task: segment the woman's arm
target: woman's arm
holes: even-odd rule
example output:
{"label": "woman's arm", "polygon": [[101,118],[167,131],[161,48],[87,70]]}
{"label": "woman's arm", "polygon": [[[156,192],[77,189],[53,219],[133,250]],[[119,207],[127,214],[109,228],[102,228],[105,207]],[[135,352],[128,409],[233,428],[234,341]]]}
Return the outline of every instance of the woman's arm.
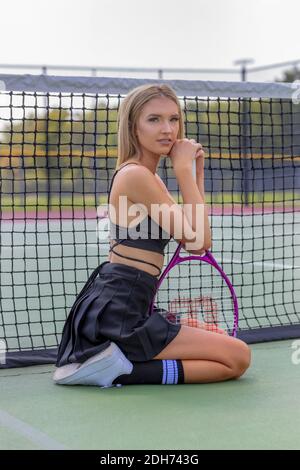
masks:
{"label": "woman's arm", "polygon": [[183,210],[194,232],[197,232],[201,240],[200,246],[196,246],[197,241],[194,248],[184,247],[190,252],[196,254],[201,254],[211,246],[211,236],[207,208],[205,204],[204,183],[204,170],[202,170],[199,164],[196,167],[196,173],[197,177],[195,181],[192,171],[192,166],[187,165],[174,168],[175,175],[178,182],[183,201]]}
{"label": "woman's arm", "polygon": [[[169,153],[176,178],[178,182],[183,201],[183,209],[192,229],[197,235],[196,240],[190,240],[194,246],[189,245],[184,247],[189,252],[197,254],[201,254],[206,250],[210,248],[211,242],[210,227],[208,217],[207,209],[205,205],[204,182],[204,152],[201,144],[192,139],[183,138],[176,141]],[[196,159],[196,181],[192,173],[193,164]]]}
{"label": "woman's arm", "polygon": [[204,178],[205,174],[204,165],[204,158],[200,157],[196,159],[196,181],[198,188],[199,191],[204,204],[204,223],[205,229],[204,227],[205,235],[204,246],[205,250],[207,250],[211,248],[212,241],[211,240],[211,234],[210,223],[208,215],[208,209],[205,200],[205,195]]}
{"label": "woman's arm", "polygon": [[[116,176],[118,180],[119,193],[127,196],[131,203],[136,203],[139,207],[143,205],[148,213],[153,219],[158,224],[177,241],[185,244],[197,240],[197,235],[190,224],[188,219],[181,206],[174,202],[163,188],[157,178],[146,168],[142,166],[129,166]],[[196,192],[200,195],[194,180],[193,182],[196,188]],[[157,209],[159,207],[160,211],[152,211],[153,207]]]}
{"label": "woman's arm", "polygon": [[[204,214],[205,234],[204,239],[205,237],[204,244],[205,244],[201,252],[202,254],[206,250],[211,249],[211,235],[210,224],[208,216],[208,211],[207,207],[205,203],[204,177],[204,165],[203,160],[197,157],[196,164],[196,183],[202,199],[205,205],[204,210]],[[165,185],[158,175],[156,173],[156,177],[160,185],[169,198],[173,203],[178,204],[171,195],[167,189]],[[195,253],[195,251],[192,252]]]}

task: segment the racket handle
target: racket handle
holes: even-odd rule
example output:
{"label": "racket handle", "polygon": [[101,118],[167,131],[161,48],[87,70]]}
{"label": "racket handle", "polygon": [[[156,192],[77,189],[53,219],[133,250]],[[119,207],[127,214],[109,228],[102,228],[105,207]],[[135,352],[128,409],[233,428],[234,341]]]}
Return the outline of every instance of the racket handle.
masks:
{"label": "racket handle", "polygon": [[196,159],[194,159],[192,163],[192,171],[193,177],[196,181]]}

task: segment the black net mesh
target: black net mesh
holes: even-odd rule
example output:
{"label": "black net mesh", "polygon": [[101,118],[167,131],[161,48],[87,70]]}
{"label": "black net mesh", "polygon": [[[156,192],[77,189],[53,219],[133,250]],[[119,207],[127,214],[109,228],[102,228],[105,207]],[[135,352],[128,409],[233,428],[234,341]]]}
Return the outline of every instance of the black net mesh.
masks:
{"label": "black net mesh", "polygon": [[[108,241],[99,238],[98,225],[107,200],[108,187],[116,164],[117,152],[117,113],[123,94],[9,92],[0,92],[1,254],[0,279],[0,335],[12,357],[18,357],[18,364],[27,363],[30,356],[34,363],[53,360],[67,314],[77,294],[93,269],[107,259]],[[287,99],[235,98],[181,96],[180,100],[184,111],[186,135],[202,143],[206,150],[205,186],[210,213],[213,241],[212,252],[231,279],[238,295],[240,310],[240,333],[256,341],[292,337],[300,328],[300,106]],[[162,159],[159,171],[169,190],[181,202],[175,177],[167,159]],[[171,242],[166,260],[175,248]]]}

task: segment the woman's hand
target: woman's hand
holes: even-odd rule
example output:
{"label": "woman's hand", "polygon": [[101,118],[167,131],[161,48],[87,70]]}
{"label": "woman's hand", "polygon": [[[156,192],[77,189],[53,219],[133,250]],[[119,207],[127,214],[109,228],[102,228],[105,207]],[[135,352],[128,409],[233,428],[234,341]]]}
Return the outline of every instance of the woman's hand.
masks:
{"label": "woman's hand", "polygon": [[204,152],[201,144],[196,142],[194,139],[190,139],[184,138],[186,139],[178,139],[173,145],[169,154],[170,159],[171,157],[172,164],[174,169],[192,168],[192,164],[193,160],[200,158],[200,159],[204,159]]}
{"label": "woman's hand", "polygon": [[196,154],[196,163],[197,167],[202,168],[204,168],[205,153],[202,147],[198,150]]}
{"label": "woman's hand", "polygon": [[194,327],[206,330],[207,331],[216,333],[229,336],[228,335],[227,331],[218,327],[217,325],[199,321],[197,318],[187,317],[189,318],[181,318],[180,320],[180,324],[187,326]]}

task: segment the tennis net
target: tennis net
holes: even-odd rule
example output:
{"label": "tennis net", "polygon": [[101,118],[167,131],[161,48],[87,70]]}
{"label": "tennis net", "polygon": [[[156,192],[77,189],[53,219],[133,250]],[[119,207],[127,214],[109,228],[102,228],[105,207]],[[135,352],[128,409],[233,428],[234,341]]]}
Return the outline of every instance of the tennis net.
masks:
{"label": "tennis net", "polygon": [[[107,201],[108,187],[115,168],[117,156],[117,112],[121,101],[128,91],[141,84],[160,82],[156,80],[74,77],[46,77],[1,75],[0,80],[0,170],[1,174],[0,207],[1,266],[0,271],[0,339],[7,358],[2,367],[54,362],[64,322],[76,295],[80,291],[88,276],[108,256],[108,242],[99,229]],[[249,342],[300,337],[300,106],[297,102],[297,90],[290,84],[177,81],[167,81],[177,93],[184,111],[186,136],[202,143],[206,150],[205,185],[213,238],[212,252],[232,281],[239,299],[240,315],[239,336]],[[176,180],[167,159],[163,159],[158,172],[174,197],[181,202]],[[186,276],[186,281],[193,290],[201,280],[201,266],[198,273]],[[171,241],[166,258],[166,263],[176,248]]]}

